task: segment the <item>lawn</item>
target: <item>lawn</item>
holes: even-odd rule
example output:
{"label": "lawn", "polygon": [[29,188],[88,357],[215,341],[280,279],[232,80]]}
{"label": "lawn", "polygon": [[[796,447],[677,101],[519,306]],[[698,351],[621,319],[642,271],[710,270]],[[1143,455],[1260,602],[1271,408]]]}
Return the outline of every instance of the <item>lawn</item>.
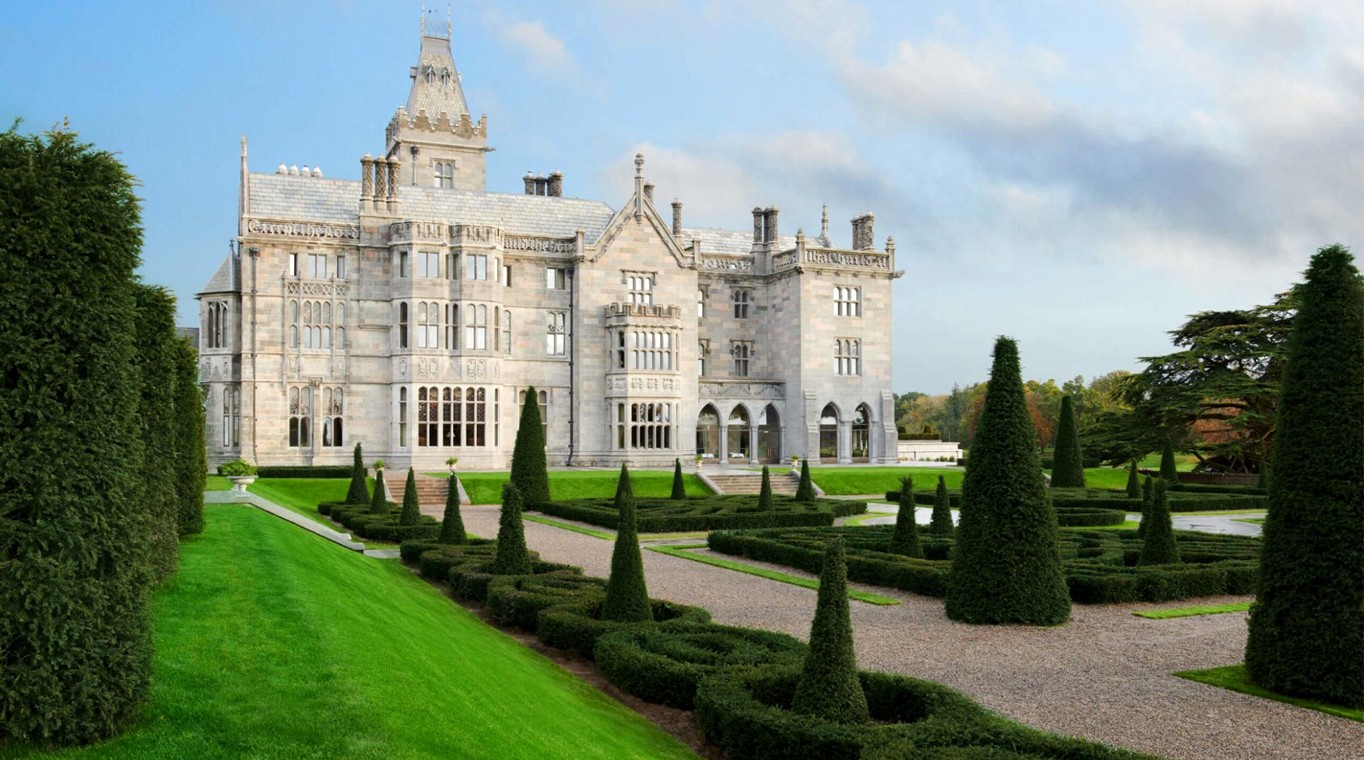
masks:
{"label": "lawn", "polygon": [[1217,605],[1197,606],[1158,610],[1136,611],[1131,614],[1140,617],[1157,620],[1248,611],[1251,605],[1249,601]]}
{"label": "lawn", "polygon": [[[332,528],[336,527],[332,522],[317,512],[317,504],[324,501],[337,502],[345,500],[350,480],[345,478],[260,478],[248,487],[249,491],[315,521]],[[368,486],[373,489],[372,477]]]}
{"label": "lawn", "polygon": [[1254,684],[1249,681],[1243,664],[1239,664],[1203,670],[1180,672],[1173,674],[1180,677],[1250,695],[1274,700],[1358,721],[1364,722],[1364,708],[1351,708],[1277,694]]}
{"label": "lawn", "polygon": [[473,616],[396,562],[380,561],[347,552],[256,509],[234,506],[209,506],[205,533],[184,543],[180,572],[161,587],[155,600],[156,676],[146,718],[120,738],[88,748],[47,753],[0,749],[2,758],[492,758],[691,758],[692,753],[654,725]]}
{"label": "lawn", "polygon": [[947,487],[954,490],[960,490],[965,469],[954,467],[920,467],[898,466],[870,467],[830,467],[810,466],[811,480],[829,495],[855,495],[876,494],[878,501],[888,490],[899,489],[901,477],[912,477],[917,492],[931,492],[936,489],[938,476],[945,476]]}
{"label": "lawn", "polygon": [[212,475],[208,475],[206,479],[204,491],[229,491],[233,485],[226,476]]}
{"label": "lawn", "polygon": [[[611,498],[615,494],[619,471],[611,470],[581,470],[577,471],[549,471],[551,497],[555,500],[567,500],[589,498]],[[505,471],[460,473],[459,477],[472,504],[500,504],[502,485],[508,481],[509,473]],[[673,471],[639,470],[630,472],[633,491],[637,497],[668,497],[671,493]],[[683,474],[687,496],[706,496],[712,493],[694,474]]]}

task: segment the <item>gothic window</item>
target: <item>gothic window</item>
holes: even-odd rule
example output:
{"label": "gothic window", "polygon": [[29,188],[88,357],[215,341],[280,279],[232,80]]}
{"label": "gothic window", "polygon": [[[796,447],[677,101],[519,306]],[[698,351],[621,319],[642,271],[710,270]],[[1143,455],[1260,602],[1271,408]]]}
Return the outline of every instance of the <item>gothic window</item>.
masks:
{"label": "gothic window", "polygon": [[671,333],[658,331],[633,331],[630,335],[631,359],[631,369],[672,371],[673,363],[673,342]]}
{"label": "gothic window", "polygon": [[500,343],[502,353],[510,354],[512,350],[511,319],[510,310],[504,309],[501,312],[501,332]]}
{"label": "gothic window", "polygon": [[835,339],[835,358],[836,374],[844,376],[855,376],[861,374],[860,350],[860,342],[856,338]]}
{"label": "gothic window", "polygon": [[750,362],[752,354],[752,346],[751,342],[743,341],[735,341],[732,346],[731,352],[733,359],[733,377],[749,377],[750,369]]}
{"label": "gothic window", "polygon": [[546,336],[546,354],[550,356],[566,356],[566,315],[562,312],[549,312]]}
{"label": "gothic window", "polygon": [[307,386],[291,387],[288,392],[289,408],[289,421],[288,425],[289,447],[308,448],[310,444],[310,434],[312,411],[312,388]]}
{"label": "gothic window", "polygon": [[698,350],[697,354],[698,364],[698,376],[702,377],[706,376],[706,356],[709,351],[709,343],[706,339],[698,342]]}
{"label": "gothic window", "polygon": [[[303,301],[302,306],[301,321],[298,327],[301,337],[302,349],[327,349],[331,348],[332,314],[332,308],[330,302]],[[296,306],[295,302],[291,302],[291,313],[295,313]],[[291,349],[294,341],[293,333],[291,328]]]}
{"label": "gothic window", "polygon": [[472,254],[464,253],[465,265],[465,279],[472,280],[488,280],[488,256],[485,254]]}
{"label": "gothic window", "polygon": [[739,319],[748,319],[751,300],[751,290],[742,288],[733,290],[732,297],[734,313],[734,318]]}
{"label": "gothic window", "polygon": [[205,336],[205,348],[227,348],[227,339],[230,323],[228,308],[226,302],[209,302],[207,309],[207,328]]}
{"label": "gothic window", "polygon": [[404,387],[399,389],[398,418],[399,446],[403,448],[407,448],[408,412],[408,389]]}
{"label": "gothic window", "polygon": [[222,446],[227,447],[237,447],[240,443],[240,387],[236,385],[229,385],[224,387],[222,397]]}
{"label": "gothic window", "polygon": [[433,185],[437,188],[453,188],[454,173],[455,167],[454,162],[442,161],[434,162]]}
{"label": "gothic window", "polygon": [[405,302],[399,302],[399,347],[405,349],[409,347],[409,305]]}
{"label": "gothic window", "polygon": [[836,312],[837,316],[857,317],[861,316],[860,288],[839,286],[835,288]]}
{"label": "gothic window", "polygon": [[299,347],[298,321],[300,317],[299,302],[291,300],[289,303],[289,313],[288,317],[289,327],[289,331],[288,348],[295,349]]}
{"label": "gothic window", "polygon": [[465,335],[464,350],[487,350],[488,317],[486,305],[476,304],[464,306]]}
{"label": "gothic window", "polygon": [[458,350],[459,346],[459,318],[460,306],[457,304],[448,304],[445,306],[446,318],[446,346],[447,350]]}
{"label": "gothic window", "polygon": [[653,305],[653,290],[654,280],[652,275],[640,273],[627,273],[626,278],[628,303],[638,305]]}
{"label": "gothic window", "polygon": [[632,403],[628,405],[628,415],[625,403],[618,403],[615,423],[617,428],[617,449],[671,449],[673,436],[673,419],[674,405],[670,403]]}
{"label": "gothic window", "polygon": [[427,66],[424,71],[424,76],[427,84],[432,85],[435,83],[436,75],[434,67]]}
{"label": "gothic window", "polygon": [[[484,447],[497,444],[497,424],[499,391],[478,387],[448,387],[426,386],[417,388],[417,446],[422,447]],[[489,398],[491,394],[492,408],[491,442],[489,436]]]}
{"label": "gothic window", "polygon": [[344,445],[344,393],[342,388],[336,387],[329,387],[321,389],[322,405],[320,409],[321,419],[322,447],[340,447]]}
{"label": "gothic window", "polygon": [[441,255],[433,252],[419,252],[417,260],[417,277],[433,279],[439,278],[439,266]]}
{"label": "gothic window", "polygon": [[417,302],[417,348],[439,348],[441,305],[437,303]]}
{"label": "gothic window", "polygon": [[562,290],[566,289],[566,269],[561,267],[546,267],[546,289],[551,290]]}

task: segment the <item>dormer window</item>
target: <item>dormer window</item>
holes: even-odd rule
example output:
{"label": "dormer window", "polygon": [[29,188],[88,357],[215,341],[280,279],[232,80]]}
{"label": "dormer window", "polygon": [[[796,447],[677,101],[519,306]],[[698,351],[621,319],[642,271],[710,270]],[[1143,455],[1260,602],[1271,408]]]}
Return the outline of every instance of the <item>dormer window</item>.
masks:
{"label": "dormer window", "polygon": [[428,66],[425,70],[425,78],[427,84],[434,84],[436,78],[434,67]]}
{"label": "dormer window", "polygon": [[440,73],[440,81],[442,86],[448,86],[450,82],[451,75],[449,70],[443,68]]}

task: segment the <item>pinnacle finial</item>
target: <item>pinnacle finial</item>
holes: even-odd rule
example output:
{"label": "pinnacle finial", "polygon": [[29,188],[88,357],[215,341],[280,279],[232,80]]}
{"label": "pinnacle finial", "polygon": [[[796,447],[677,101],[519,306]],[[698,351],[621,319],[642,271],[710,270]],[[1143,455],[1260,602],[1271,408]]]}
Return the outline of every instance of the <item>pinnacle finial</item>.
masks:
{"label": "pinnacle finial", "polygon": [[419,30],[421,35],[425,36],[425,20],[427,13],[425,5],[425,1],[421,5],[421,11],[419,25]]}
{"label": "pinnacle finial", "polygon": [[248,143],[247,138],[245,134],[243,134],[240,139],[241,149],[241,155],[243,158],[247,157],[247,147]]}
{"label": "pinnacle finial", "polygon": [[447,38],[452,38],[452,13],[451,4],[447,2]]}
{"label": "pinnacle finial", "polygon": [[643,176],[642,172],[644,163],[644,158],[642,153],[637,153],[635,157],[636,177],[641,177]]}

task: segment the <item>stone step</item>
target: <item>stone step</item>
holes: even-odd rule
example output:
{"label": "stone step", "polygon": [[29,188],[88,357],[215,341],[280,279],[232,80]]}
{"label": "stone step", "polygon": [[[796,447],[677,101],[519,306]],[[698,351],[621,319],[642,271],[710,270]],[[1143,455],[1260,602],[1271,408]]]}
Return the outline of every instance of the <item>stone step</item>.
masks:
{"label": "stone step", "polygon": [[[762,477],[760,473],[752,474],[721,474],[707,475],[711,482],[725,494],[760,494]],[[799,485],[799,477],[791,475],[788,471],[780,473],[770,473],[773,494],[794,495]]]}
{"label": "stone step", "polygon": [[[448,478],[437,478],[425,476],[416,476],[415,481],[419,505],[443,506],[446,500],[449,486]],[[385,481],[389,494],[390,500],[401,504],[406,482],[406,473],[398,476],[385,475]]]}

